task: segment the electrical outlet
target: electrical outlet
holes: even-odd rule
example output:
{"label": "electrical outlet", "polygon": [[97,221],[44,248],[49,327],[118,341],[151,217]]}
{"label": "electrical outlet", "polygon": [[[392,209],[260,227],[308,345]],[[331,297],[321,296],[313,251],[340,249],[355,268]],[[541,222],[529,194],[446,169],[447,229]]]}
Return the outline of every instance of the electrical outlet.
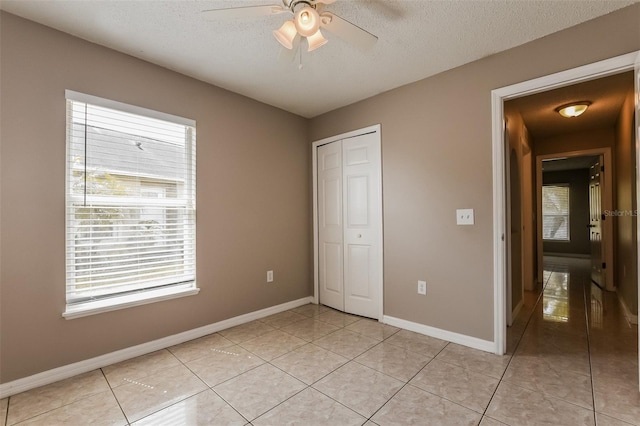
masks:
{"label": "electrical outlet", "polygon": [[418,281],[417,292],[422,295],[426,295],[426,281]]}
{"label": "electrical outlet", "polygon": [[270,283],[274,281],[274,279],[273,270],[269,270],[268,272],[267,270],[267,283]]}

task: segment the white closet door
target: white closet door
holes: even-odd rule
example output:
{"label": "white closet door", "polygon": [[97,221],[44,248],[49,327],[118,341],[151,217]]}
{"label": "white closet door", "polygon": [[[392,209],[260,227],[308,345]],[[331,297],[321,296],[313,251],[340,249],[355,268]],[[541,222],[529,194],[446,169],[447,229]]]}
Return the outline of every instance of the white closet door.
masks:
{"label": "white closet door", "polygon": [[318,278],[320,302],[323,304],[339,310],[344,311],[343,263],[343,248],[342,169],[342,142],[335,142],[319,147],[317,152],[318,218]]}
{"label": "white closet door", "polygon": [[346,312],[373,318],[379,318],[380,303],[382,295],[382,259],[381,210],[380,148],[376,134],[371,133],[342,140],[343,206],[344,276],[344,304]]}

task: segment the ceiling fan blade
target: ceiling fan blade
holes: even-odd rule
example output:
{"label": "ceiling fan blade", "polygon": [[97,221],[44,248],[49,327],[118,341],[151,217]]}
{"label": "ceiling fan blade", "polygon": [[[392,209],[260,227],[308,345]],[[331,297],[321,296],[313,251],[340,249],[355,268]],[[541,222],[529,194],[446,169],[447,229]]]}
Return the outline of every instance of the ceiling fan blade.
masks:
{"label": "ceiling fan blade", "polygon": [[367,50],[373,47],[379,38],[360,27],[330,12],[325,12],[321,14],[321,26],[325,28],[329,31],[348,42],[363,50]]}
{"label": "ceiling fan blade", "polygon": [[221,20],[243,18],[249,18],[270,15],[275,15],[289,11],[290,10],[278,5],[265,5],[263,6],[252,6],[232,8],[207,10],[202,12],[205,18],[212,20]]}

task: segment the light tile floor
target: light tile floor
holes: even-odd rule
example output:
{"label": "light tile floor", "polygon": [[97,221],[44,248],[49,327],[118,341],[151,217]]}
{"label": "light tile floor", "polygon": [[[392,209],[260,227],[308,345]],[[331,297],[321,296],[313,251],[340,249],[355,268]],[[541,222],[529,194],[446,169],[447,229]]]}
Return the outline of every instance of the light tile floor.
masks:
{"label": "light tile floor", "polygon": [[546,258],[544,291],[526,293],[525,304],[508,333],[508,355],[498,356],[310,304],[185,343],[0,400],[0,425],[242,425],[453,425],[581,425],[616,426],[640,425],[640,395],[638,388],[637,327],[626,324],[614,293],[604,293],[589,282],[587,261]]}

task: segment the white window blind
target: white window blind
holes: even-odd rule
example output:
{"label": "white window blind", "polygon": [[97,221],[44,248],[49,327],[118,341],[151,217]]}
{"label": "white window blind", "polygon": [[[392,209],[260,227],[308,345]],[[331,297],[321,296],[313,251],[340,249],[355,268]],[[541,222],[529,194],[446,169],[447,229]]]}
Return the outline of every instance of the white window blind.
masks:
{"label": "white window blind", "polygon": [[569,195],[571,188],[567,185],[544,185],[542,189],[543,227],[543,239],[557,241],[570,241],[569,223],[570,203]]}
{"label": "white window blind", "polygon": [[67,91],[66,275],[67,310],[71,305],[159,289],[172,286],[195,287],[195,164],[195,122],[190,120],[86,95]]}

